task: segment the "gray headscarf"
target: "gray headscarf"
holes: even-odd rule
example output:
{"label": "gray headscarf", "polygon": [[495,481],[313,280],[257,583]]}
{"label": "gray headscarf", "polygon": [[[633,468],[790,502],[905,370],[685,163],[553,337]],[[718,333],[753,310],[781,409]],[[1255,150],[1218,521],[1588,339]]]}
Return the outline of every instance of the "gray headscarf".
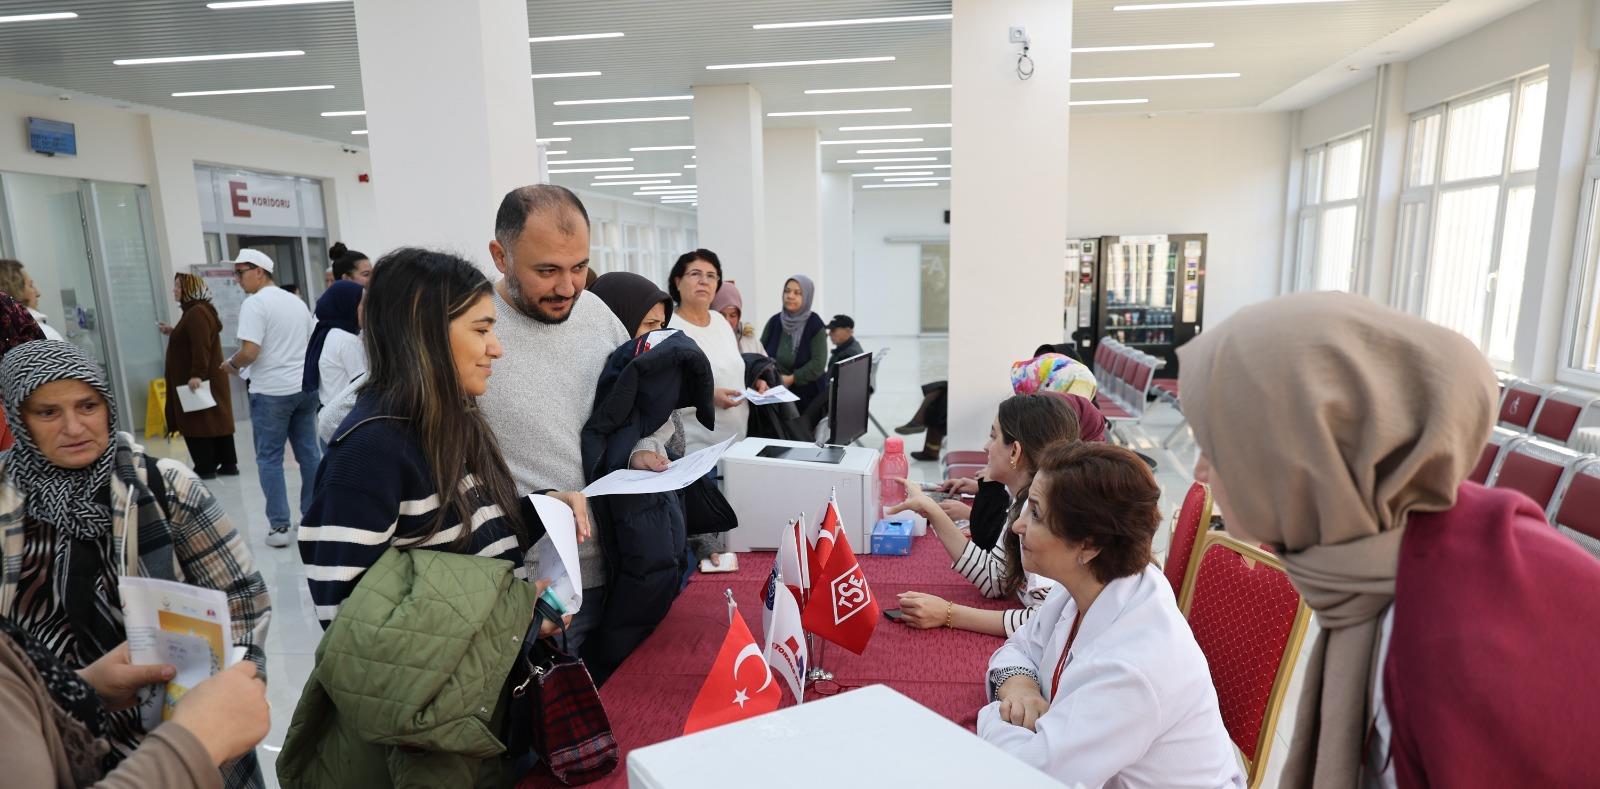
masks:
{"label": "gray headscarf", "polygon": [[802,293],[802,306],[797,312],[791,313],[786,309],[781,310],[779,315],[784,333],[790,337],[794,348],[798,351],[801,341],[803,331],[812,314],[812,308],[815,288],[813,282],[806,276],[797,274],[789,278],[786,282],[792,281],[798,284]]}
{"label": "gray headscarf", "polygon": [[78,380],[90,386],[105,399],[111,430],[118,423],[117,408],[101,366],[75,345],[61,341],[37,340],[18,345],[6,353],[0,365],[0,385],[3,389],[6,418],[16,441],[4,472],[26,496],[27,516],[49,522],[73,537],[89,540],[110,531],[113,514],[96,500],[98,491],[109,483],[113,472],[117,440],[114,433],[102,455],[84,469],[65,469],[55,465],[40,450],[23,419],[22,404],[43,385],[61,380]]}

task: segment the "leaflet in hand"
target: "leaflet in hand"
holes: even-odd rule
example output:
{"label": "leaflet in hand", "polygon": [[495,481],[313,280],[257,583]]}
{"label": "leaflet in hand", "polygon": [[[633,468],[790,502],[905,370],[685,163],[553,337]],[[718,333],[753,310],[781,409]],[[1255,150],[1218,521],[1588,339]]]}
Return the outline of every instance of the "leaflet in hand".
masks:
{"label": "leaflet in hand", "polygon": [[205,410],[216,407],[217,403],[213,395],[210,381],[202,381],[200,387],[196,390],[191,390],[187,384],[180,384],[176,390],[182,412],[187,413]]}
{"label": "leaflet in hand", "polygon": [[531,494],[529,498],[546,530],[546,536],[537,543],[532,550],[540,578],[549,579],[551,583],[549,589],[564,607],[567,614],[575,614],[581,609],[583,584],[577,546],[576,522],[573,510],[560,500],[541,494]]}
{"label": "leaflet in hand", "polygon": [[583,492],[587,497],[664,492],[681,489],[688,486],[714,469],[719,459],[736,439],[730,438],[721,443],[690,454],[670,464],[666,471],[658,472],[645,470],[623,469],[613,472],[589,485]]}
{"label": "leaflet in hand", "polygon": [[228,600],[223,591],[166,580],[126,576],[118,579],[131,662],[135,664],[172,664],[177,670],[176,676],[165,685],[164,692],[141,695],[141,708],[146,727],[150,728],[171,717],[173,708],[188,690],[242,657],[242,650],[234,649]]}
{"label": "leaflet in hand", "polygon": [[764,392],[759,392],[748,388],[738,396],[753,405],[765,405],[798,402],[800,398],[782,385],[770,387]]}

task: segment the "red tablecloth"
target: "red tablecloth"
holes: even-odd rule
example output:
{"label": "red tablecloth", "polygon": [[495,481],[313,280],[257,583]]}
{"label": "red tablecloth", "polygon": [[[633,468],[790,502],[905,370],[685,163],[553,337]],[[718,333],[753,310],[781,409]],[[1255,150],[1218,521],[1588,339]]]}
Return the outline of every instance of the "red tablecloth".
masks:
{"label": "red tablecloth", "polygon": [[[725,636],[727,625],[724,589],[732,589],[742,614],[753,632],[760,631],[762,607],[761,592],[772,567],[773,552],[739,554],[740,570],[729,574],[696,574],[656,631],[628,658],[600,691],[624,761],[608,779],[590,786],[625,788],[627,751],[680,736],[687,714]],[[920,630],[881,619],[863,656],[822,641],[821,656],[811,655],[811,663],[833,672],[839,685],[846,687],[884,683],[969,730],[975,728],[977,711],[985,702],[983,679],[988,659],[1002,642],[998,637],[945,629]],[[862,567],[881,607],[894,609],[896,595],[907,590],[934,594],[959,604],[992,609],[1007,608],[1007,601],[984,599],[969,582],[950,569],[950,559],[934,535],[915,539],[911,556],[860,556]],[[793,704],[785,690],[783,705]],[[806,698],[818,698],[810,688]]]}

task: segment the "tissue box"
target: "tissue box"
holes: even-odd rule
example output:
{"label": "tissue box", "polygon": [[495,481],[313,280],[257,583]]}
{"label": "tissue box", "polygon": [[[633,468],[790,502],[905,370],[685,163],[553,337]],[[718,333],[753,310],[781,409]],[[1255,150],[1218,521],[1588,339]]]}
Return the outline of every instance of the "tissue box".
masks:
{"label": "tissue box", "polygon": [[891,518],[878,521],[875,525],[871,537],[871,553],[875,555],[908,555],[910,551],[913,526],[909,520]]}

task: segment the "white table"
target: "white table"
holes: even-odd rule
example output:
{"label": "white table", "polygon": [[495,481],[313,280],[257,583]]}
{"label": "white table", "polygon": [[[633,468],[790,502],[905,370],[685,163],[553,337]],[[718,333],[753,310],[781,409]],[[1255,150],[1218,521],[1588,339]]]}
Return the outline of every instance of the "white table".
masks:
{"label": "white table", "polygon": [[805,789],[859,787],[1004,787],[1008,789],[1059,789],[1062,785],[885,685],[874,685],[632,751],[627,758],[629,789]]}

